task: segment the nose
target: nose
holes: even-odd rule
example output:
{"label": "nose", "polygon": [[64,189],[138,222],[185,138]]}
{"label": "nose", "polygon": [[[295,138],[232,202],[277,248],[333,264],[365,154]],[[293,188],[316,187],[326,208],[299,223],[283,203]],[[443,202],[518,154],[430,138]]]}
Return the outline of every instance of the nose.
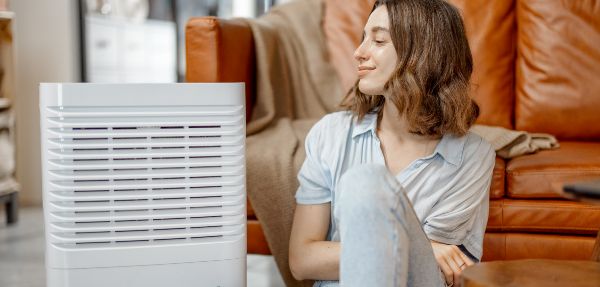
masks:
{"label": "nose", "polygon": [[360,63],[368,59],[368,56],[366,52],[365,41],[363,40],[360,44],[355,51],[353,55],[356,60]]}

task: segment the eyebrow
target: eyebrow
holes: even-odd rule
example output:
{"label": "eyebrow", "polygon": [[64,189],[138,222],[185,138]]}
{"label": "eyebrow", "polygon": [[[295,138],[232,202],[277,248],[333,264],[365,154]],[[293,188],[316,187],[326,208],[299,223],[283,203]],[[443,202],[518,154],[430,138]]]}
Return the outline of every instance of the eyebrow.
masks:
{"label": "eyebrow", "polygon": [[[382,26],[375,26],[371,28],[371,32],[374,33],[383,32],[387,32],[389,35],[389,29]],[[364,40],[367,32],[363,31],[362,38],[362,40]]]}
{"label": "eyebrow", "polygon": [[[389,35],[389,29],[382,26],[375,26],[371,28],[371,33],[372,33],[387,32]],[[366,33],[366,31],[363,31],[362,39],[364,40]]]}
{"label": "eyebrow", "polygon": [[371,28],[371,30],[373,33],[380,32],[389,32],[389,29],[386,28],[381,26],[375,26]]}

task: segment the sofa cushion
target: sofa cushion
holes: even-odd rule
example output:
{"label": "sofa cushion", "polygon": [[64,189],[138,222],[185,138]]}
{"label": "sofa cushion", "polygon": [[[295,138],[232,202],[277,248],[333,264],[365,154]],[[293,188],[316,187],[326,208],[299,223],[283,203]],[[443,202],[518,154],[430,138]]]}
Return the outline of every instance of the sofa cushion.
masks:
{"label": "sofa cushion", "polygon": [[511,198],[558,198],[562,197],[556,192],[561,190],[563,184],[567,182],[572,182],[589,180],[600,178],[600,142],[561,142],[559,149],[541,151],[535,154],[518,157],[511,160],[507,163],[507,195]]}
{"label": "sofa cushion", "polygon": [[484,237],[483,253],[482,261],[505,260],[513,260],[533,258],[568,260],[590,260],[595,240],[594,236],[578,236],[560,235],[538,234],[512,233],[486,233]]}
{"label": "sofa cushion", "polygon": [[473,57],[474,68],[472,78],[473,85],[472,96],[479,105],[482,111],[477,123],[512,128],[512,123],[514,96],[514,60],[516,56],[515,47],[515,22],[514,1],[466,0],[449,0],[462,11],[466,31]]}
{"label": "sofa cushion", "polygon": [[518,25],[516,73],[516,129],[522,130],[555,134],[559,139],[600,139],[600,85],[598,78],[600,72],[600,1],[546,1],[518,0],[516,9]]}
{"label": "sofa cushion", "polygon": [[503,200],[491,200],[487,227],[486,231],[497,232],[529,232],[533,233],[538,232],[568,234],[595,235],[600,227],[600,206],[583,203],[564,200],[519,200],[503,199]]}
{"label": "sofa cushion", "polygon": [[506,165],[504,160],[500,157],[496,157],[495,165],[493,171],[492,180],[490,190],[490,199],[499,199],[505,196],[505,171]]}

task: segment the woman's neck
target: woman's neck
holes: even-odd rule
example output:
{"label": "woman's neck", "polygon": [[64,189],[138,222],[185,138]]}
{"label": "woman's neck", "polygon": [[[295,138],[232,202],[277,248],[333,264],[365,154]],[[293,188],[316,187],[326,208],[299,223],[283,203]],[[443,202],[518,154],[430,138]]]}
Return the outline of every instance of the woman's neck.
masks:
{"label": "woman's neck", "polygon": [[391,137],[399,143],[421,143],[435,140],[435,138],[428,136],[422,136],[410,132],[408,124],[404,116],[400,114],[397,108],[393,103],[388,101],[383,105],[381,117],[377,127],[377,132],[385,134],[389,137]]}
{"label": "woman's neck", "polygon": [[409,131],[409,126],[405,118],[399,112],[394,104],[388,101],[383,106],[381,112],[381,117],[378,123],[376,132],[380,141],[381,150],[387,167],[393,174],[397,174],[406,168],[410,163],[419,158],[423,158],[433,153],[440,140],[441,139],[429,136],[422,136],[414,134]]}

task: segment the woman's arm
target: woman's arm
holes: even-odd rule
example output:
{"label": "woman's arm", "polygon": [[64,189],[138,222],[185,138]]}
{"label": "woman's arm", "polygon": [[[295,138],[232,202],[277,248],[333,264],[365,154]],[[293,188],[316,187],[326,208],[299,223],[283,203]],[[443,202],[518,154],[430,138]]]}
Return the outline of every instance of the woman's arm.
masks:
{"label": "woman's arm", "polygon": [[330,203],[324,203],[324,204],[308,205],[299,204],[296,206],[289,247],[289,261],[291,272],[295,279],[300,280],[312,279],[313,280],[339,280],[339,272],[340,246],[339,242],[326,241],[330,220]]}
{"label": "woman's arm", "polygon": [[474,264],[472,260],[467,257],[456,245],[451,245],[431,240],[431,243],[435,258],[444,275],[447,286],[460,286],[460,276],[463,269]]}
{"label": "woman's arm", "polygon": [[431,242],[436,260],[445,277],[447,284],[456,286],[460,284],[459,277],[463,269],[473,264],[472,260],[458,247],[468,235],[469,231],[474,229],[481,233],[477,239],[483,241],[483,231],[487,222],[488,210],[489,192],[495,160],[495,153],[491,145],[478,136],[470,136],[465,144],[462,164],[454,177],[456,182],[447,197],[440,199],[425,222],[424,229]]}

